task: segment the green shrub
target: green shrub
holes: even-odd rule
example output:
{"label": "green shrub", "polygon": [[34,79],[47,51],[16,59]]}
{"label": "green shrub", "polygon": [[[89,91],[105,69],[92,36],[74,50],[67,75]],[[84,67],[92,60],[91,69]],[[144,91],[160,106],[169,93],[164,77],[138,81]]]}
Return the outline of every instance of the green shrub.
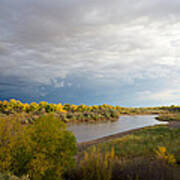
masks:
{"label": "green shrub", "polygon": [[67,103],[65,105],[64,103],[63,109],[67,111],[70,111],[71,109],[71,105]]}
{"label": "green shrub", "polygon": [[45,108],[46,112],[50,113],[51,112],[55,112],[56,108],[57,107],[53,104],[48,104],[48,106],[47,104]]}
{"label": "green shrub", "polygon": [[112,110],[111,111],[111,117],[114,118],[118,118],[118,113],[116,111]]}

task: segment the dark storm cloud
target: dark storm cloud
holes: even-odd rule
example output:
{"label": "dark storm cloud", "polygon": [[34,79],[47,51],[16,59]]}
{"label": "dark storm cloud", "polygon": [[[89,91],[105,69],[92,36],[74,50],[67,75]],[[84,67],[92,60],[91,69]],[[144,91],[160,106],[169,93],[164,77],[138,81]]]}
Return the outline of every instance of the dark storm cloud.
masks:
{"label": "dark storm cloud", "polygon": [[[179,83],[180,53],[179,49],[180,43],[180,36],[179,32],[180,26],[180,0],[175,0],[171,1],[167,0],[116,0],[112,1],[106,0],[55,0],[51,1],[47,0],[1,0],[0,5],[0,75],[5,82],[9,77],[14,77],[15,86],[22,86],[15,81],[16,77],[22,80],[26,85],[31,84],[39,91],[42,91],[38,87],[42,85],[61,89],[68,87],[69,77],[76,77],[80,82],[82,73],[87,82],[94,82],[93,85],[103,88],[110,86],[118,88],[126,88],[128,84],[133,85],[139,80],[152,81],[158,79],[166,80],[166,84],[172,84],[170,88],[180,89]],[[139,98],[148,92],[151,99],[158,98],[158,90],[154,91],[145,89],[141,90],[136,89],[135,92]],[[178,95],[167,86],[164,91],[171,100]],[[87,93],[91,87],[84,87]],[[7,86],[1,82],[1,87]],[[106,92],[103,89],[97,91]],[[78,86],[76,82],[73,87]],[[159,91],[162,90],[160,84]],[[96,89],[91,93],[96,93]],[[144,82],[141,86],[145,86]]]}

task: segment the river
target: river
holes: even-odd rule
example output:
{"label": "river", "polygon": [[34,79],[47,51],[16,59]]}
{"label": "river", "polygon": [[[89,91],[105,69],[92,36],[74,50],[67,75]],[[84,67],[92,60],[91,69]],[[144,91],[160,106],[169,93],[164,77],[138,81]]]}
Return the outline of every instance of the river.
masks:
{"label": "river", "polygon": [[161,122],[156,120],[155,117],[157,116],[153,115],[138,115],[136,116],[121,116],[118,121],[112,122],[105,122],[91,123],[73,124],[68,126],[68,130],[72,131],[74,133],[77,140],[77,142],[84,142],[96,139],[110,135],[131,130],[148,126],[151,126],[161,124],[166,124],[166,122]]}

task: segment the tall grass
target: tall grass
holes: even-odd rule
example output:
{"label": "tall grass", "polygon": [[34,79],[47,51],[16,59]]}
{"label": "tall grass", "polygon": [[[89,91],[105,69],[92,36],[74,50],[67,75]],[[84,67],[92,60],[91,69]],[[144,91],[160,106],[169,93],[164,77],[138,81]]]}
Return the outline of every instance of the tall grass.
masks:
{"label": "tall grass", "polygon": [[[132,135],[128,135],[124,137],[115,139],[108,142],[96,145],[96,149],[95,147],[88,148],[84,154],[84,156],[80,156],[79,155],[80,159],[77,164],[77,167],[66,174],[66,179],[74,180],[78,179],[79,180],[94,180],[98,179],[103,180],[105,179],[118,180],[179,180],[180,174],[180,129],[172,129],[165,126],[156,126],[147,128],[146,128],[137,132]],[[109,152],[113,152],[113,158],[111,158],[107,168],[105,157]]]}
{"label": "tall grass", "polygon": [[69,172],[68,175],[67,179],[71,179],[76,180],[76,179],[83,180],[110,180],[112,175],[113,164],[117,159],[116,155],[115,157],[114,149],[112,147],[111,151],[108,151],[103,154],[94,146],[90,152],[85,152],[83,157],[79,162],[79,166],[78,164],[77,168],[72,171]]}
{"label": "tall grass", "polygon": [[159,125],[161,126],[148,127],[138,131],[131,135],[123,136],[125,137],[115,139],[111,141],[104,143],[98,144],[97,147],[100,148],[101,152],[105,152],[113,147],[114,147],[115,153],[117,156],[121,156],[123,158],[128,159],[138,157],[147,157],[147,156],[151,157],[154,153],[154,148],[155,150],[158,146],[162,146],[166,148],[168,152],[174,154],[176,159],[177,159],[178,163],[180,162],[180,129],[170,128],[166,126],[163,126]]}
{"label": "tall grass", "polygon": [[[84,156],[80,160],[76,168],[72,169],[68,172],[64,178],[70,180],[127,180],[179,180],[180,171],[180,167],[175,167],[175,160],[173,155],[166,152],[166,148],[162,147],[158,147],[154,152],[153,157],[155,158],[141,157],[134,158],[132,159],[124,160],[116,156],[113,147],[111,151],[103,153],[98,149],[94,146],[90,151],[84,153]],[[168,161],[172,159],[173,156],[173,161]]]}

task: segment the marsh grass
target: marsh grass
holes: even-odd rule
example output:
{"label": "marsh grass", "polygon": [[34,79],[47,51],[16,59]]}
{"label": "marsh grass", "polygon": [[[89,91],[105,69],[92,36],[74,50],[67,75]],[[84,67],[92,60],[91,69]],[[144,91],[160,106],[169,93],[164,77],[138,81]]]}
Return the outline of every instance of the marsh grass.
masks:
{"label": "marsh grass", "polygon": [[[180,172],[180,168],[175,166],[170,163],[165,163],[164,159],[159,159],[159,155],[157,158],[154,152],[154,158],[148,158],[140,157],[127,160],[124,160],[116,156],[113,147],[110,152],[106,151],[105,153],[101,153],[99,149],[93,147],[90,152],[85,152],[83,158],[78,164],[76,168],[72,169],[66,173],[65,179],[72,180],[128,180],[179,180]],[[157,151],[159,152],[159,148]]]}
{"label": "marsh grass", "polygon": [[112,170],[114,162],[118,159],[117,158],[115,155],[113,147],[111,150],[104,153],[102,153],[94,146],[93,146],[91,151],[87,152],[84,152],[84,154],[83,158],[79,161],[78,165],[75,169],[70,171],[67,175],[66,179],[72,179],[77,180],[75,179],[90,180],[110,180],[112,175]]}
{"label": "marsh grass", "polygon": [[172,113],[174,114],[171,113],[169,114],[164,114],[160,115],[157,117],[156,118],[157,120],[162,121],[180,121],[180,113]]}
{"label": "marsh grass", "polygon": [[[157,126],[153,127],[146,128],[137,132],[132,135],[128,135],[124,137],[115,139],[108,142],[99,144],[94,147],[88,148],[84,155],[85,156],[79,156],[80,158],[77,163],[77,167],[69,171],[66,175],[66,179],[74,180],[78,179],[79,180],[107,180],[105,179],[117,180],[179,180],[180,174],[180,168],[179,164],[180,158],[180,129],[171,129],[166,126]],[[106,154],[112,154],[109,152],[113,152],[113,158],[111,158],[108,167],[106,164]]]}
{"label": "marsh grass", "polygon": [[102,151],[100,152],[105,152],[113,147],[114,147],[115,153],[117,156],[121,156],[123,158],[128,159],[138,157],[149,157],[153,155],[155,150],[158,146],[162,146],[166,148],[168,152],[174,154],[175,157],[178,163],[180,162],[180,129],[173,129],[169,128],[166,126],[155,126],[153,127],[145,128],[136,132],[132,135],[128,135],[124,137],[115,139],[111,141],[104,143],[98,144],[97,147]]}

